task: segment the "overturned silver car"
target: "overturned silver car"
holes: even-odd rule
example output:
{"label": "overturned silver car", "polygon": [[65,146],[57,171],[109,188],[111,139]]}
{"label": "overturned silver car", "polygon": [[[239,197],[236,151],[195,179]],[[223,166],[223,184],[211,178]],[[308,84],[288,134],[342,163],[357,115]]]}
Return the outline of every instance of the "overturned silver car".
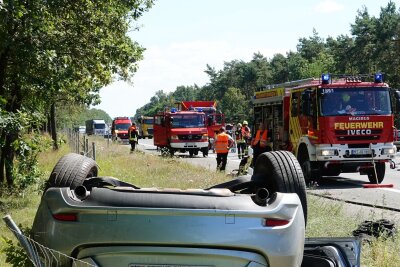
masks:
{"label": "overturned silver car", "polygon": [[[58,161],[50,177],[35,218],[32,231],[32,237],[36,242],[94,266],[159,267],[222,266],[233,267],[290,266],[360,266],[360,245],[356,239],[326,239],[322,238],[306,239],[305,232],[307,213],[307,202],[304,178],[299,164],[292,153],[284,151],[274,151],[260,155],[254,167],[253,175],[243,175],[233,180],[204,189],[173,189],[141,188],[112,177],[99,177],[96,162],[89,158],[76,154],[67,154]],[[74,266],[69,259],[64,259],[61,266]]]}

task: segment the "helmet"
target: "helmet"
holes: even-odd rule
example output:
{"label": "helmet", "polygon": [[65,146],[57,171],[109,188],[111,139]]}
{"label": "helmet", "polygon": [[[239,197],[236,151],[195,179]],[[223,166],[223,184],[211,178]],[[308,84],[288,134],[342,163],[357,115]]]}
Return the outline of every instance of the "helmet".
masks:
{"label": "helmet", "polygon": [[237,124],[238,127],[242,127],[242,124],[240,123]]}
{"label": "helmet", "polygon": [[248,123],[245,119],[243,122],[243,125],[248,125]]}
{"label": "helmet", "polygon": [[134,122],[132,122],[132,125],[136,125],[136,123]]}

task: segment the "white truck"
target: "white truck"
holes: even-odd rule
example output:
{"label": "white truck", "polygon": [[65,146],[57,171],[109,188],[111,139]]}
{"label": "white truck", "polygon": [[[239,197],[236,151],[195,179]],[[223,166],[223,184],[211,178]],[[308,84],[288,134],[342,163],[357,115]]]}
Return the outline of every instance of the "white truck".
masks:
{"label": "white truck", "polygon": [[107,128],[108,128],[104,120],[98,119],[92,119],[86,121],[86,134],[89,135],[97,135],[102,136],[106,135]]}

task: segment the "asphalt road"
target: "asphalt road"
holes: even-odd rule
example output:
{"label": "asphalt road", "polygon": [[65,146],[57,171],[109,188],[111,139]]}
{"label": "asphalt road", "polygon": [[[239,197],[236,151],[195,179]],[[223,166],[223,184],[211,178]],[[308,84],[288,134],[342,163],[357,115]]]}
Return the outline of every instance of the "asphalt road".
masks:
{"label": "asphalt road", "polygon": [[[362,185],[369,184],[367,176],[356,173],[345,173],[335,177],[323,177],[314,185],[308,188],[308,194],[313,194],[337,201],[347,202],[346,209],[355,214],[359,214],[361,210],[367,214],[370,213],[376,216],[380,216],[394,220],[400,224],[400,153],[398,153],[395,160],[396,165],[396,169],[390,169],[388,163],[386,166],[386,174],[382,185],[389,186],[393,186],[388,188],[383,187],[379,188],[366,188]],[[216,154],[211,151],[207,157],[203,157],[201,153],[197,156],[189,157],[188,153],[176,153],[176,156],[193,164],[198,165],[210,170],[216,170]],[[240,161],[236,153],[229,153],[226,173],[228,174],[238,168]],[[159,153],[153,145],[153,139],[140,139],[138,148],[149,153]]]}

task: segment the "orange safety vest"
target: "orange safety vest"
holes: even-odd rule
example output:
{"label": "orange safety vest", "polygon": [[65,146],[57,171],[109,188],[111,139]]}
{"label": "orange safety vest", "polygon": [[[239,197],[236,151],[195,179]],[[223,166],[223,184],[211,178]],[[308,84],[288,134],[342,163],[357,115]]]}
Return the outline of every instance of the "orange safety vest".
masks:
{"label": "orange safety vest", "polygon": [[[137,129],[136,127],[132,125],[132,126],[129,127],[128,132],[129,140],[134,141],[138,140],[137,139]],[[133,134],[131,133],[136,132]]]}
{"label": "orange safety vest", "polygon": [[[260,147],[263,148],[265,148],[267,144],[267,130],[264,130],[263,133],[261,130],[258,130],[256,134],[256,136],[252,143],[252,146],[256,146],[258,142],[259,144],[260,142]],[[261,135],[261,131],[262,133]]]}
{"label": "orange safety vest", "polygon": [[228,134],[224,133],[220,133],[219,135],[218,133],[216,140],[214,144],[214,148],[216,153],[228,153],[229,151],[229,138]]}

